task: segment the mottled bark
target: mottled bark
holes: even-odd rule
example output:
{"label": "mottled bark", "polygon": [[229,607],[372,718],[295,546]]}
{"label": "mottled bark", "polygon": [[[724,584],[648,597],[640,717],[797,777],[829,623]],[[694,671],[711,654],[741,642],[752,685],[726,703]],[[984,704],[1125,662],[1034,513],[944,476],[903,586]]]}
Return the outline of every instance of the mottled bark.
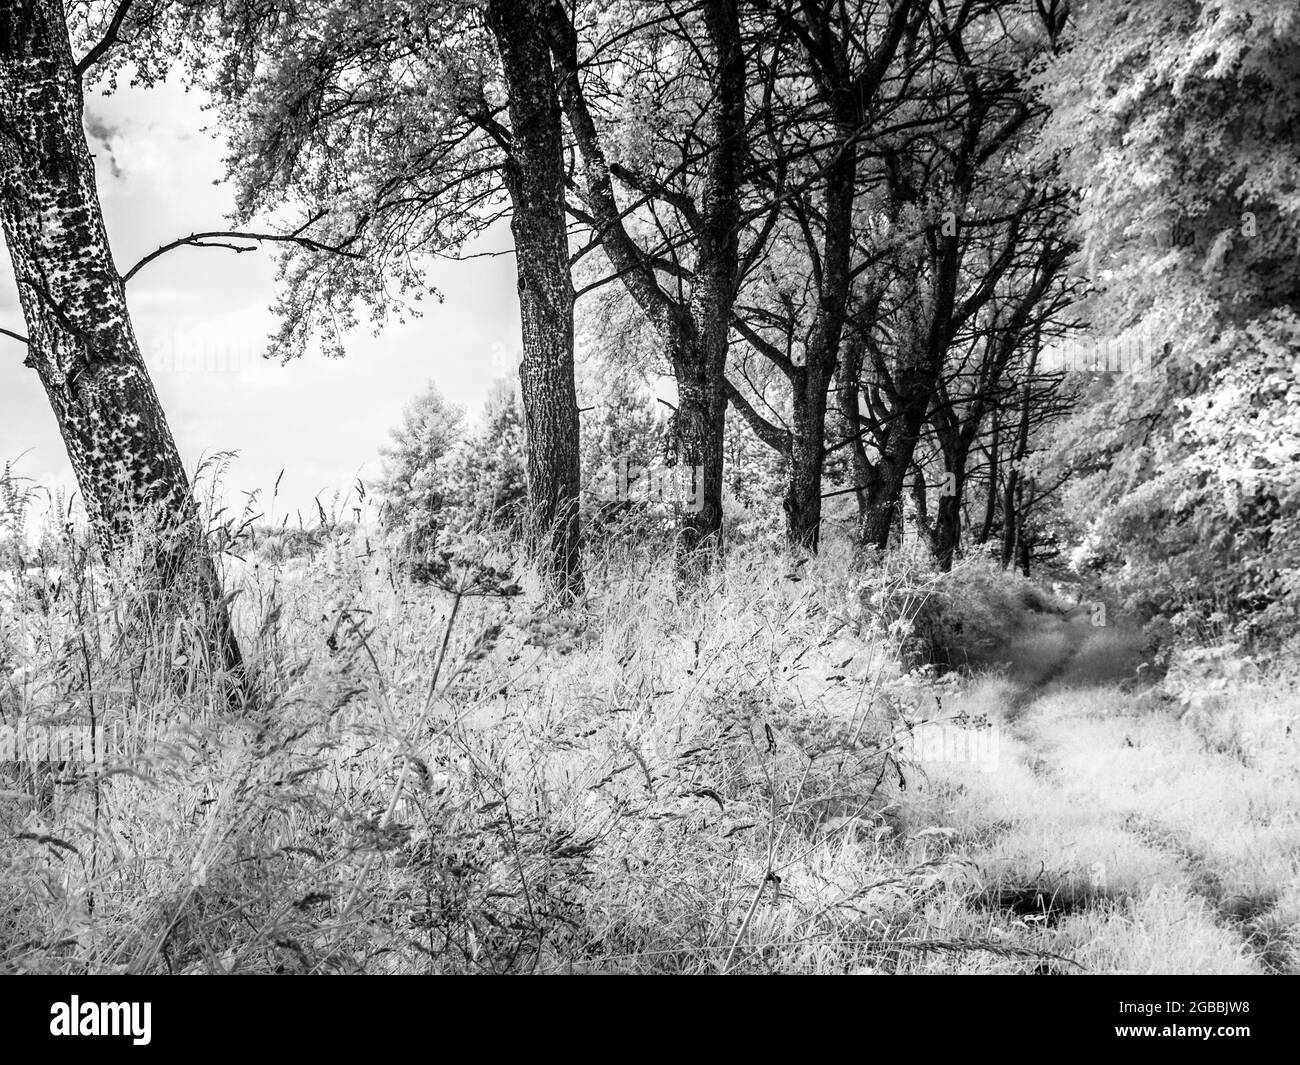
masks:
{"label": "mottled bark", "polygon": [[490,0],[487,19],[498,44],[507,91],[511,131],[504,178],[512,201],[512,219],[522,326],[523,357],[520,372],[527,441],[527,469],[530,512],[542,567],[557,592],[570,599],[581,592],[579,505],[580,479],[578,409],[574,378],[573,289],[570,270],[565,207],[565,179],[561,117],[546,30],[546,0]]}
{"label": "mottled bark", "polygon": [[37,372],[57,420],[94,531],[105,555],[113,555],[148,520],[150,573],[142,575],[147,585],[170,587],[182,579],[196,579],[198,594],[214,652],[223,669],[238,672],[241,663],[212,561],[195,547],[201,542],[189,481],[141,354],[106,235],[92,162],[82,126],[83,100],[61,0],[0,0],[0,215],[28,331],[27,365]]}
{"label": "mottled bark", "polygon": [[788,538],[791,545],[816,551],[820,543],[822,504],[822,478],[825,460],[825,424],[828,376],[809,366],[795,394],[791,427],[790,471],[788,486],[783,502]]}
{"label": "mottled bark", "polygon": [[678,481],[679,512],[678,576],[684,579],[692,579],[708,568],[720,544],[722,521],[721,508],[726,397],[713,380],[702,374],[690,375],[685,367],[678,367],[678,405],[673,420],[674,459]]}

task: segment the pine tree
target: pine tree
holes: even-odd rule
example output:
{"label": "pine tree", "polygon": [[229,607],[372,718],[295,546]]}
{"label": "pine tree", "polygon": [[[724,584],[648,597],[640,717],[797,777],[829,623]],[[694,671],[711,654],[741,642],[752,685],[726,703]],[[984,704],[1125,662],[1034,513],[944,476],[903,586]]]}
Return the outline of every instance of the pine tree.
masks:
{"label": "pine tree", "polygon": [[494,383],[485,402],[478,430],[469,435],[456,450],[451,462],[447,490],[458,524],[500,529],[519,535],[525,530],[528,497],[524,415],[516,386],[510,380],[500,379]]}
{"label": "pine tree", "polygon": [[462,437],[463,413],[460,408],[448,403],[434,383],[430,382],[425,391],[404,409],[401,425],[391,431],[391,445],[382,449],[384,467],[380,490],[385,502],[383,510],[385,524],[399,532],[405,545],[415,551],[428,550],[433,544],[446,519],[445,511],[451,499],[447,481],[453,449]]}

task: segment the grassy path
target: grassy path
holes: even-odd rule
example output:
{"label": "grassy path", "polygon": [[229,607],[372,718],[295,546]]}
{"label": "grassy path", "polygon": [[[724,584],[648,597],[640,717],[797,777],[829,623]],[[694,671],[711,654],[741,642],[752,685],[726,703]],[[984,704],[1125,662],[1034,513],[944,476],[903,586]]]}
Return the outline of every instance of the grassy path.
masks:
{"label": "grassy path", "polygon": [[[1063,955],[1088,972],[1294,973],[1300,970],[1300,756],[1294,737],[1280,731],[1253,753],[1210,741],[1166,704],[1121,690],[1116,682],[1137,664],[1132,633],[1053,618],[1013,653],[1010,677],[975,681],[959,700],[957,711],[993,720],[996,757],[977,765],[955,760],[927,762],[898,814],[905,836],[932,850],[935,838],[944,841],[953,869],[946,891],[925,916],[936,926],[952,933]],[[979,971],[1080,971],[1067,964],[970,956],[936,966]]]}

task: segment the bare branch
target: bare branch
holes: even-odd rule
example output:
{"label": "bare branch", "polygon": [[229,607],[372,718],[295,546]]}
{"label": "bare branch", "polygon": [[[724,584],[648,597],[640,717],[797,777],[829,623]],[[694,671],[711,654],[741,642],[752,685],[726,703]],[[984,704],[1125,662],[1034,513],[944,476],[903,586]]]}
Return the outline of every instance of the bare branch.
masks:
{"label": "bare branch", "polygon": [[293,244],[311,250],[357,259],[362,258],[360,253],[348,251],[346,246],[356,239],[355,235],[340,245],[327,245],[302,235],[303,231],[323,216],[323,212],[314,216],[291,234],[259,233],[240,231],[209,231],[191,234],[161,246],[141,259],[121,277],[123,284],[128,283],[142,268],[166,253],[181,247],[223,247],[238,253],[255,250],[255,245],[239,246],[228,242],[234,240]]}
{"label": "bare branch", "polygon": [[789,431],[773,424],[763,417],[731,381],[726,379],[724,383],[729,402],[736,408],[761,441],[781,454],[789,455],[793,438]]}

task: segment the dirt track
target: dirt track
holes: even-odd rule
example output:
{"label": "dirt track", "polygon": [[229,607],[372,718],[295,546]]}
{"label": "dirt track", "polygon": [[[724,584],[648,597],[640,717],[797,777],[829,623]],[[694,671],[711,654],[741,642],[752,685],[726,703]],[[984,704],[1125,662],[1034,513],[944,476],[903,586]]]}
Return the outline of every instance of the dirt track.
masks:
{"label": "dirt track", "polygon": [[[1140,630],[1132,626],[1093,627],[1085,610],[1072,617],[1041,616],[989,656],[1002,664],[1001,675],[974,680],[957,704],[958,712],[989,716],[996,731],[996,764],[935,763],[925,766],[925,782],[904,805],[902,820],[913,837],[928,828],[945,833],[956,872],[949,885],[955,909],[945,917],[963,931],[1046,953],[1036,967],[1023,959],[995,963],[993,971],[1210,972],[1292,973],[1300,970],[1300,881],[1295,864],[1300,841],[1295,758],[1271,744],[1259,757],[1213,747],[1168,704],[1123,681],[1136,677],[1143,658]],[[1283,748],[1294,744],[1280,732],[1276,739]]]}

